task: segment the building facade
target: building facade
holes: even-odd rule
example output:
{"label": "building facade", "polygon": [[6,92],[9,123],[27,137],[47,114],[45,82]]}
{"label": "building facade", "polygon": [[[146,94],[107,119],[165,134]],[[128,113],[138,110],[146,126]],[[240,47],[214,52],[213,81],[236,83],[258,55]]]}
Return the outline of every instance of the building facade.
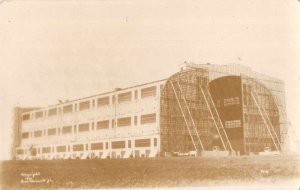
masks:
{"label": "building facade", "polygon": [[282,151],[287,131],[285,108],[284,83],[280,80],[257,73],[246,67],[238,65],[184,64],[180,71],[166,79],[123,89],[115,89],[114,91],[30,111],[22,112],[19,124],[21,130],[16,131],[14,137],[19,139],[20,143],[15,146],[17,159],[64,159],[111,158],[154,157],[168,153],[179,154],[208,155],[214,152],[219,152],[225,155],[236,153],[246,154],[263,152],[266,147],[273,151]]}

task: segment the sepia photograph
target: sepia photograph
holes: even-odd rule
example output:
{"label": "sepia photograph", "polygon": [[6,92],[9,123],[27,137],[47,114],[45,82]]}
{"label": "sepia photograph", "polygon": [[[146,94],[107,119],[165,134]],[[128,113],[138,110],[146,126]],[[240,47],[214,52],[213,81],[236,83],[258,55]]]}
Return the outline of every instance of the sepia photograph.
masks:
{"label": "sepia photograph", "polygon": [[267,0],[263,1],[247,0],[186,0],[87,0],[49,0],[41,1],[1,0],[0,6],[0,190],[58,189],[239,189],[273,189],[300,190],[300,0]]}

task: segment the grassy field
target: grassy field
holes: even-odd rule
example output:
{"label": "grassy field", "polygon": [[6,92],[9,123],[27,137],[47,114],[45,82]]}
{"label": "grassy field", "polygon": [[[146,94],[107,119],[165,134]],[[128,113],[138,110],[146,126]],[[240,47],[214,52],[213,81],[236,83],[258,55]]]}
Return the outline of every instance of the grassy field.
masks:
{"label": "grassy field", "polygon": [[[46,161],[3,161],[1,164],[1,185],[2,189],[22,189],[41,188],[46,189],[59,188],[118,188],[147,187],[166,187],[201,186],[224,184],[233,184],[243,182],[251,183],[261,181],[265,183],[271,183],[282,180],[300,178],[299,164],[300,160],[300,156],[284,156],[254,156],[206,158],[201,157],[191,158],[186,157],[182,158],[177,157],[146,159],[132,159],[124,160],[120,159],[106,160],[68,160],[64,161],[60,160]],[[30,183],[26,176],[29,174],[37,174]]]}

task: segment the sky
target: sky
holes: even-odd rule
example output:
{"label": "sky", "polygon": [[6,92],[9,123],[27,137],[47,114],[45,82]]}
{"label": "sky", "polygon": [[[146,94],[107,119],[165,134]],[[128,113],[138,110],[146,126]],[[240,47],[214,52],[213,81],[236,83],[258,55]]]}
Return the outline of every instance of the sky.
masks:
{"label": "sky", "polygon": [[127,0],[77,1],[49,1],[5,1],[0,4],[0,144],[0,160],[9,159],[10,140],[12,121],[12,109],[16,106],[44,106],[56,104],[60,100],[71,100],[112,90],[117,87],[126,87],[166,78],[179,70],[179,65],[186,61],[203,64],[208,62],[212,64],[221,64],[236,63],[246,65],[259,72],[279,78],[285,82],[287,110],[288,115],[294,127],[300,127],[300,52],[300,2],[295,0],[237,1],[239,0],[165,1],[146,0],[140,1]]}

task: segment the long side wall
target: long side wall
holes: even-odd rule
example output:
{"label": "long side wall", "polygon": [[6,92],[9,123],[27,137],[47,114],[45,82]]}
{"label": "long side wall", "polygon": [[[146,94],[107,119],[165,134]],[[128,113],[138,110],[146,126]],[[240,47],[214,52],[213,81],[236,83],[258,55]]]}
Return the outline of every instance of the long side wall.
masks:
{"label": "long side wall", "polygon": [[18,149],[18,159],[29,159],[38,158],[42,159],[65,158],[86,158],[99,157],[103,158],[112,157],[149,156],[151,157],[156,156],[160,148],[159,129],[159,107],[160,92],[165,81],[159,81],[125,89],[118,89],[113,92],[62,104],[30,112],[24,113],[22,120],[22,135],[21,145]]}

